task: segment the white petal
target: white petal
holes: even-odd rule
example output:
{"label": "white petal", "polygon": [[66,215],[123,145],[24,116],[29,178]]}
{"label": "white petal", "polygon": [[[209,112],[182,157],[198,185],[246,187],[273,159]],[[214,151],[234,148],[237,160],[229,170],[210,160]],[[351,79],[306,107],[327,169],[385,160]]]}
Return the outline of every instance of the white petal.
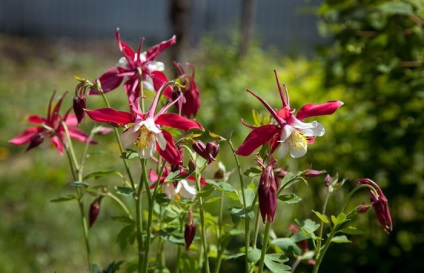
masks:
{"label": "white petal", "polygon": [[116,65],[116,66],[124,68],[127,68],[128,64],[128,62],[126,58],[125,57],[121,57],[118,61]]}
{"label": "white petal", "polygon": [[285,141],[281,143],[279,148],[277,152],[278,156],[279,160],[280,159],[286,156],[287,153],[289,149],[289,146],[287,141]]}
{"label": "white petal", "polygon": [[150,72],[157,71],[164,71],[165,67],[164,63],[161,62],[151,61],[145,64]]}
{"label": "white petal", "polygon": [[159,145],[159,146],[161,150],[165,150],[166,146],[167,142],[166,144],[166,139],[164,138],[163,133],[158,133],[160,134],[155,134],[155,136]]}
{"label": "white petal", "polygon": [[302,132],[305,136],[323,136],[325,132],[325,131],[322,125],[316,121],[311,122],[309,123],[305,123],[293,117],[290,121],[290,124],[295,128]]}
{"label": "white petal", "polygon": [[155,134],[157,134],[161,133],[161,131],[159,127],[157,126],[152,118],[147,118],[143,123],[143,124],[147,129]]}
{"label": "white petal", "polygon": [[305,155],[307,151],[307,145],[298,145],[294,146],[290,145],[290,153],[291,157],[295,158],[299,158]]}
{"label": "white petal", "polygon": [[293,131],[294,130],[295,130],[291,125],[287,124],[282,128],[282,130],[281,137],[279,142],[285,142],[290,136]]}
{"label": "white petal", "polygon": [[145,62],[146,60],[146,52],[142,52],[139,56],[139,60],[142,62]]}
{"label": "white petal", "polygon": [[121,136],[121,141],[124,148],[128,148],[135,143],[138,137],[138,132],[135,132],[131,129],[133,129],[132,127],[123,132],[123,133]]}
{"label": "white petal", "polygon": [[151,158],[156,150],[156,146],[154,141],[151,141],[147,147],[143,149],[138,150],[138,153],[141,158],[147,159]]}
{"label": "white petal", "polygon": [[195,188],[188,185],[188,182],[185,180],[181,180],[178,184],[177,189],[176,191],[181,194],[181,196],[187,199],[190,199],[196,196],[197,192]]}
{"label": "white petal", "polygon": [[150,91],[155,91],[152,79],[150,78],[152,77],[146,76],[144,80],[143,81],[143,88]]}
{"label": "white petal", "polygon": [[173,199],[171,198],[177,194],[176,188],[175,188],[173,183],[164,183],[163,189],[169,199]]}

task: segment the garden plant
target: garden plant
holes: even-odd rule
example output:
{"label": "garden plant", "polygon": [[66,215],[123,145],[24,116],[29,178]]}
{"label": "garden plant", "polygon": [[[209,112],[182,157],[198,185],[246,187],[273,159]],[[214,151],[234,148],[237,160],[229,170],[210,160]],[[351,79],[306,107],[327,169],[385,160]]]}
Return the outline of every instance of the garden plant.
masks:
{"label": "garden plant", "polygon": [[[16,145],[27,145],[27,151],[49,143],[58,151],[58,158],[68,161],[71,180],[66,182],[74,189],[70,194],[53,199],[54,203],[73,202],[80,215],[81,248],[85,250],[87,272],[219,272],[226,262],[239,261],[240,272],[295,272],[300,263],[309,264],[311,272],[317,272],[332,244],[350,243],[349,237],[362,233],[361,228],[354,225],[352,219],[373,209],[383,232],[390,233],[393,227],[387,199],[377,182],[372,178],[343,179],[343,175],[309,168],[299,170],[287,168],[286,161],[289,157],[295,160],[306,155],[309,145],[319,145],[325,138],[326,129],[315,118],[324,119],[343,110],[343,102],[338,100],[323,102],[298,102],[306,104],[297,111],[290,105],[289,86],[280,83],[278,71],[271,68],[269,73],[275,75],[275,88],[272,101],[266,101],[261,95],[262,90],[247,90],[242,100],[259,102],[262,108],[252,108],[250,113],[240,113],[240,123],[228,124],[219,116],[213,117],[214,122],[224,124],[229,128],[244,126],[250,131],[241,143],[233,143],[231,135],[211,131],[195,119],[202,108],[202,91],[198,89],[194,65],[173,63],[179,75],[174,79],[170,79],[163,63],[156,60],[158,55],[178,42],[175,36],[143,51],[143,39],[136,50],[121,40],[120,31],[116,30],[116,38],[122,57],[117,63],[95,79],[76,76],[75,92],[71,94],[53,92],[45,116],[31,115],[27,120],[34,125],[9,141]],[[118,244],[123,248],[133,247],[133,255],[123,260],[115,260],[106,265],[98,265],[92,259],[90,235],[98,217],[103,212],[103,199],[111,199],[121,210],[121,214],[109,220],[122,222],[122,230],[116,235]],[[307,201],[298,191],[308,187],[311,179],[318,181],[326,193],[324,201],[304,219],[294,218],[287,222],[281,218],[285,206],[300,206]],[[114,159],[125,169],[91,170],[87,159],[102,151],[101,137],[113,133],[118,148]],[[108,98],[109,92],[120,92],[125,109],[112,105]],[[327,211],[327,203],[336,195],[338,211]],[[368,202],[355,203],[353,195],[364,194]],[[286,226],[289,233],[283,234],[274,231],[275,226]],[[219,155],[224,146],[231,150],[231,157]],[[343,185],[349,185],[349,194],[338,195]],[[92,125],[92,129],[86,132],[80,128],[83,123]],[[175,252],[166,251],[170,246],[175,246]],[[253,120],[253,125],[245,122],[247,118]],[[302,90],[290,90],[299,94]],[[99,108],[91,105],[104,104]]]}

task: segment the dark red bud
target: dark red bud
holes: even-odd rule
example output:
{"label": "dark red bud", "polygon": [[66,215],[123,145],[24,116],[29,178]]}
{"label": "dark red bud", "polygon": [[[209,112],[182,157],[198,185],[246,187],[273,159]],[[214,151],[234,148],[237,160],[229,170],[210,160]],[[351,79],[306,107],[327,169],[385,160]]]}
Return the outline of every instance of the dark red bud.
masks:
{"label": "dark red bud", "polygon": [[258,189],[258,193],[259,207],[264,224],[267,218],[269,222],[273,222],[273,221],[277,206],[277,194],[276,183],[273,172],[272,166],[269,166],[263,170],[260,181]]}
{"label": "dark red bud", "polygon": [[89,216],[88,214],[89,220],[88,218],[89,224],[90,229],[91,227],[95,222],[100,212],[100,206],[102,197],[99,197],[95,199],[90,206],[89,211]]}
{"label": "dark red bud", "polygon": [[324,170],[319,171],[311,169],[308,169],[303,172],[303,173],[305,177],[312,178],[317,177],[327,172]]}
{"label": "dark red bud", "polygon": [[359,205],[356,209],[356,212],[361,214],[365,214],[369,209],[371,206],[372,205],[368,205],[362,204],[363,205]]}
{"label": "dark red bud", "polygon": [[38,134],[34,136],[31,141],[27,149],[25,150],[28,151],[40,145],[44,140],[44,136],[42,134]]}
{"label": "dark red bud", "polygon": [[188,221],[185,227],[184,237],[186,246],[186,250],[188,250],[194,239],[196,232],[196,225],[194,224],[193,215],[192,217],[192,212],[190,209],[189,214],[189,216]]}
{"label": "dark red bud", "polygon": [[73,109],[78,121],[78,125],[84,118],[84,113],[85,115],[84,108],[86,108],[86,100],[85,98],[81,98],[77,96],[74,96],[73,101]]}

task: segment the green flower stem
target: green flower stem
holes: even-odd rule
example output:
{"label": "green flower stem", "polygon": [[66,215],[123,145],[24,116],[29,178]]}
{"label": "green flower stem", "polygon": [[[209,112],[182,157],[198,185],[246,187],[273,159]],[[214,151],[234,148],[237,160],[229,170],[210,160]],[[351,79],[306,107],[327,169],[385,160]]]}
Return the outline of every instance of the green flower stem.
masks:
{"label": "green flower stem", "polygon": [[[177,247],[176,265],[175,273],[179,273],[180,272],[180,268],[181,252],[181,247],[179,244]],[[182,233],[184,232],[183,217],[182,218],[180,214],[179,224],[180,222],[180,233]]]}
{"label": "green flower stem", "polygon": [[[315,247],[315,257],[318,258],[321,254],[321,244],[323,237],[324,222],[322,220],[320,223],[319,238],[322,240],[317,240],[316,244],[314,240],[313,240]],[[327,187],[326,195],[324,201],[324,202],[321,213],[323,215],[325,215],[329,197],[331,193],[331,188],[329,187]],[[315,264],[316,266],[316,263]],[[319,268],[319,265],[318,266]]]}
{"label": "green flower stem", "polygon": [[259,206],[258,206],[255,214],[256,216],[255,223],[254,238],[253,236],[252,248],[256,249],[257,247],[257,239],[259,231],[260,219],[261,218],[260,215]]}
{"label": "green flower stem", "polygon": [[222,240],[221,241],[223,234],[222,236],[223,220],[222,222],[223,216],[224,194],[225,193],[221,192],[221,197],[219,205],[218,232],[217,231],[218,247],[218,251],[216,264],[214,270],[215,273],[219,273],[222,261],[224,251],[226,247],[225,245],[224,247]]}
{"label": "green flower stem", "polygon": [[[206,237],[206,229],[204,211],[204,202],[203,197],[199,196],[198,195],[199,205],[200,224],[201,228],[201,237],[203,250],[204,258],[204,262],[206,273],[210,273],[210,269],[208,255],[208,249]],[[200,182],[201,177],[198,170],[196,170],[195,175],[196,181],[197,191],[201,191],[201,187]]]}
{"label": "green flower stem", "polygon": [[352,197],[356,192],[364,188],[367,188],[373,191],[376,196],[378,196],[379,195],[375,188],[367,184],[363,184],[354,188],[348,195],[345,199],[344,202],[341,207],[340,212],[341,214],[345,209],[345,208]]}
{"label": "green flower stem", "polygon": [[[82,181],[82,170],[80,167],[76,158],[69,132],[68,128],[65,122],[61,122],[65,132],[66,143],[62,143],[66,149],[65,149],[68,157],[74,180]],[[76,191],[79,208],[84,240],[86,251],[87,257],[86,257],[90,273],[93,273],[93,270],[91,260],[91,255],[90,246],[88,238],[88,225],[86,216],[84,210],[84,206],[82,198],[83,194],[80,188],[76,187],[75,191]]]}
{"label": "green flower stem", "polygon": [[324,245],[324,246],[317,256],[313,270],[313,273],[317,273],[319,269],[321,263],[325,254],[329,247],[333,238],[336,233],[337,229],[337,226],[334,226],[331,231]]}
{"label": "green flower stem", "polygon": [[243,207],[245,214],[245,262],[246,272],[249,272],[250,264],[247,257],[247,252],[249,248],[250,240],[250,222],[247,215],[247,205],[245,193],[244,191],[245,187],[243,179],[243,176],[239,159],[235,153],[235,149],[230,139],[228,137],[227,141],[233,153],[236,162],[240,183],[241,191],[242,195]]}
{"label": "green flower stem", "polygon": [[265,225],[265,228],[263,238],[263,244],[261,252],[261,258],[260,256],[259,264],[258,273],[262,273],[263,271],[265,255],[267,251],[268,245],[269,232],[270,230],[271,223],[267,218],[267,221]]}
{"label": "green flower stem", "polygon": [[[147,161],[144,159],[140,159],[142,168],[142,175],[141,173],[142,181],[140,184],[140,190],[143,182],[144,186],[145,184],[146,195],[147,193],[148,207],[148,215],[146,231],[146,237],[144,245],[144,260],[143,267],[141,272],[147,272],[148,264],[148,259],[150,250],[151,238],[151,233],[152,233],[151,229],[153,217],[153,213],[154,201],[153,196],[150,190],[148,181],[146,165]],[[159,183],[156,183],[155,188],[156,189],[157,188]],[[141,189],[138,193],[141,194]]]}

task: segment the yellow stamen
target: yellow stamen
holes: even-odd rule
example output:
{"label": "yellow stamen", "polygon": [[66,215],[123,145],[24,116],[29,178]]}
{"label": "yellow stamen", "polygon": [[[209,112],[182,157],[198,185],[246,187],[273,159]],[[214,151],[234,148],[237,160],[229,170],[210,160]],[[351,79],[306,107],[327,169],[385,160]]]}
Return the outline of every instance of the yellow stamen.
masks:
{"label": "yellow stamen", "polygon": [[307,139],[302,132],[298,131],[299,130],[294,130],[291,134],[288,140],[291,147],[292,148],[296,150],[303,150],[307,149]]}
{"label": "yellow stamen", "polygon": [[153,139],[153,133],[144,126],[142,126],[139,130],[139,136],[137,140],[137,146],[139,150],[146,149],[150,144]]}

